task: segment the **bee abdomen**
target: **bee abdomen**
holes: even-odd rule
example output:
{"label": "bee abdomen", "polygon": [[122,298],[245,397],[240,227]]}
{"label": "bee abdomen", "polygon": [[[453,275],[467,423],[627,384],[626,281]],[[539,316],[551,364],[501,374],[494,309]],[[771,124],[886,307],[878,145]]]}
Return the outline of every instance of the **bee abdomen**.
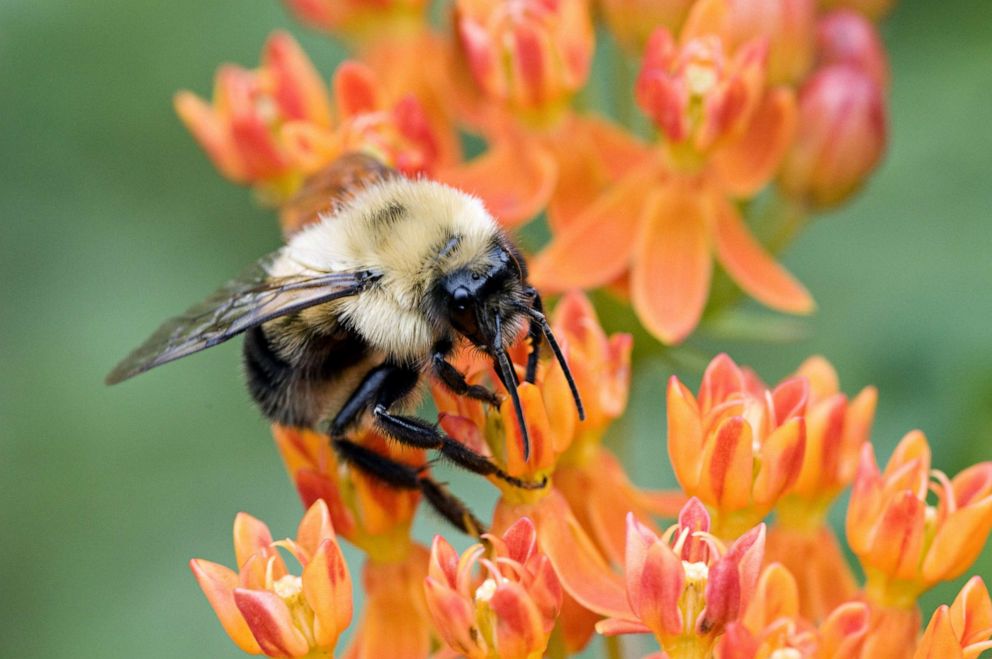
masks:
{"label": "bee abdomen", "polygon": [[272,421],[288,425],[309,425],[297,412],[289,396],[295,368],[276,353],[270,341],[260,326],[246,331],[243,349],[247,384],[250,394],[266,417]]}

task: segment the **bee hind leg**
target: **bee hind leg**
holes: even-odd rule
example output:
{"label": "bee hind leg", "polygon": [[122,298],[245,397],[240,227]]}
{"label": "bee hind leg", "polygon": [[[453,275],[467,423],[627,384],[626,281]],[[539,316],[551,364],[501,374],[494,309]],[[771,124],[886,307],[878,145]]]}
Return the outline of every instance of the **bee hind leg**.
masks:
{"label": "bee hind leg", "polygon": [[424,474],[424,468],[418,468],[391,459],[377,452],[346,439],[335,439],[333,445],[341,459],[364,473],[394,488],[408,490],[419,490],[431,506],[452,525],[467,534],[477,537],[486,532],[486,526],[469,510],[467,506],[443,486]]}

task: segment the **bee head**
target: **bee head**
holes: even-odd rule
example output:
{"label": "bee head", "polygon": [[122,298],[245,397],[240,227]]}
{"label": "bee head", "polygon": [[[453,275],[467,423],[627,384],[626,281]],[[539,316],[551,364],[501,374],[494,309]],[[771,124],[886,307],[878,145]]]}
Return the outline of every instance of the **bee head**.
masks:
{"label": "bee head", "polygon": [[450,271],[441,278],[435,292],[437,304],[454,331],[465,337],[476,346],[491,354],[495,350],[504,349],[512,343],[525,321],[520,309],[527,299],[522,261],[512,248],[497,243],[487,252],[486,257],[473,264]]}

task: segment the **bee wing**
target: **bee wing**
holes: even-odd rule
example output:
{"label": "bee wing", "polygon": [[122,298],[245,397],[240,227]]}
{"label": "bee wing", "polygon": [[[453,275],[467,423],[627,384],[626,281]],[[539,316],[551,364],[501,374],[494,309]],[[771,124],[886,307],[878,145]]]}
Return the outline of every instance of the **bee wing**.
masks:
{"label": "bee wing", "polygon": [[213,346],[264,322],[320,304],[359,293],[378,277],[368,270],[322,273],[274,278],[269,276],[266,266],[274,256],[259,262],[223,286],[205,300],[166,322],[147,340],[117,365],[106,378],[107,384],[115,384],[160,365]]}

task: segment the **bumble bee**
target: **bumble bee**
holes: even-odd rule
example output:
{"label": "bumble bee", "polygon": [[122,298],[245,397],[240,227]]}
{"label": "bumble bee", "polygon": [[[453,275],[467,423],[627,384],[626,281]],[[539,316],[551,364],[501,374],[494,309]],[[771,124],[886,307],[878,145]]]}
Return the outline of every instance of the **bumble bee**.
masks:
{"label": "bumble bee", "polygon": [[408,414],[426,377],[434,376],[455,393],[498,405],[499,395],[481,386],[469,384],[448,358],[465,341],[487,355],[512,400],[520,427],[525,458],[529,453],[529,440],[517,391],[518,378],[506,350],[526,325],[531,344],[525,378],[533,382],[542,340],[546,340],[566,375],[580,418],[584,417],[579,394],[543,311],[538,292],[527,283],[527,269],[521,254],[478,199],[434,181],[406,178],[389,171],[346,197],[315,221],[292,235],[284,247],[260,261],[187,312],[166,322],[106,377],[110,385],[244,333],[244,369],[250,394],[270,422],[328,433],[338,454],[354,467],[393,486],[421,490],[432,505],[462,530],[475,531],[481,526],[450,494],[415,468],[391,460],[348,439],[348,433],[359,423],[370,423],[382,434],[413,447],[435,449],[459,466],[529,489],[545,485],[514,479],[486,458],[440,432],[436,426]]}

